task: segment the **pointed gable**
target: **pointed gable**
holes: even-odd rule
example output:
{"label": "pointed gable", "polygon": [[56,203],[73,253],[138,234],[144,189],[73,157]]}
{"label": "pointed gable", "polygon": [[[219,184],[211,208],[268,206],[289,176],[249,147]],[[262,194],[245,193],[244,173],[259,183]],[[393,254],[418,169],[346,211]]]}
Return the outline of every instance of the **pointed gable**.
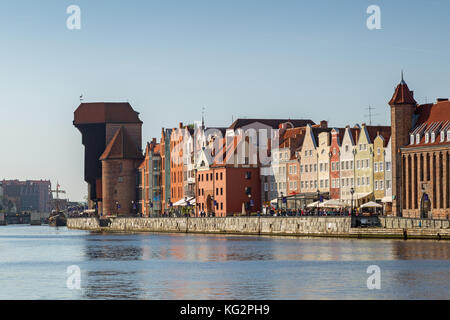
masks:
{"label": "pointed gable", "polygon": [[125,128],[122,125],[117,131],[106,148],[103,154],[101,155],[100,160],[125,159],[142,159],[143,157],[141,152],[128,135]]}
{"label": "pointed gable", "polygon": [[393,96],[389,102],[389,105],[407,104],[411,104],[416,105],[417,103],[413,97],[413,92],[409,90],[409,89],[406,83],[403,79],[403,75],[402,78],[401,82],[396,88]]}

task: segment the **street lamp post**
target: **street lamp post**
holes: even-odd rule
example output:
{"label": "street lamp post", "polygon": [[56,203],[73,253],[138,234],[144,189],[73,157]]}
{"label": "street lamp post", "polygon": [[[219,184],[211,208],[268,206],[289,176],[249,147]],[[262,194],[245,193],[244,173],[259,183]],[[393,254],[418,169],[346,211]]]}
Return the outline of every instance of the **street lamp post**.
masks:
{"label": "street lamp post", "polygon": [[317,192],[318,196],[317,205],[317,215],[319,215],[319,211],[320,197],[320,191],[318,188]]}
{"label": "street lamp post", "polygon": [[351,196],[351,214],[353,217],[353,199],[354,189],[353,186],[350,190]]}
{"label": "street lamp post", "polygon": [[281,204],[280,206],[281,212],[283,208],[284,196],[283,192],[279,193],[281,194]]}

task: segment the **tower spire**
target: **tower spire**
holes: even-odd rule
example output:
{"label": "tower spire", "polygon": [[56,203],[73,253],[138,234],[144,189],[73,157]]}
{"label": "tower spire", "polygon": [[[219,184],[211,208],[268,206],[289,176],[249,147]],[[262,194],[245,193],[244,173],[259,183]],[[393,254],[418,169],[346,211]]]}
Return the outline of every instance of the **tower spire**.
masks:
{"label": "tower spire", "polygon": [[202,107],[202,129],[205,129],[204,116],[205,107]]}
{"label": "tower spire", "polygon": [[401,71],[401,84],[406,84],[404,80],[403,68]]}

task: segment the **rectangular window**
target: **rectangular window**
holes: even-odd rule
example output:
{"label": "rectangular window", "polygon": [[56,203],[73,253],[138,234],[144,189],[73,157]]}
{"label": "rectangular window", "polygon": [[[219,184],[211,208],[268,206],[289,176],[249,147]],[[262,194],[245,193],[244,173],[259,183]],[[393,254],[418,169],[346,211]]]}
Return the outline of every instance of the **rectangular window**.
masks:
{"label": "rectangular window", "polygon": [[268,183],[264,183],[264,191],[266,191],[267,193],[268,189]]}

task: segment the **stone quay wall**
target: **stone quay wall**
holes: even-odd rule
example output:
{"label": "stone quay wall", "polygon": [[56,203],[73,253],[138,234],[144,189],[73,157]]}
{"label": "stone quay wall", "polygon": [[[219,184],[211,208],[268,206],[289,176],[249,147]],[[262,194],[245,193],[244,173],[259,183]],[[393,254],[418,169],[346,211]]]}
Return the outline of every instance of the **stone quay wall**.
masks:
{"label": "stone quay wall", "polygon": [[450,239],[450,226],[448,220],[438,220],[434,221],[415,219],[391,217],[380,217],[381,226],[372,228],[351,228],[351,217],[242,217],[208,218],[148,218],[118,217],[105,219],[89,218],[72,218],[67,221],[68,228],[103,232],[150,232],[183,233],[228,234],[257,235],[291,236],[340,237],[369,238],[397,238],[404,239],[408,238],[423,239]]}

